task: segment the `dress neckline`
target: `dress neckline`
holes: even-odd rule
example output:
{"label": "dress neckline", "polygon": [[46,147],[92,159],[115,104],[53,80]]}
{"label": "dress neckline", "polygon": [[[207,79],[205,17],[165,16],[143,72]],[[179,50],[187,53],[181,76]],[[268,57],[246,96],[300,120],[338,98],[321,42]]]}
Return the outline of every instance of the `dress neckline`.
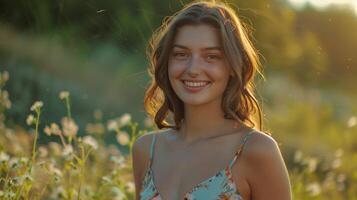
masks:
{"label": "dress neckline", "polygon": [[[186,198],[188,194],[192,193],[196,188],[205,183],[208,182],[216,177],[218,174],[223,173],[226,177],[232,181],[235,192],[236,193],[241,196],[237,189],[236,184],[233,179],[232,176],[231,165],[232,159],[224,168],[220,170],[215,174],[214,175],[207,178],[194,185],[189,191],[184,193],[183,199],[185,199]],[[151,165],[150,165],[145,175],[145,177],[148,175],[150,175],[150,181],[152,184],[154,188],[157,195],[156,197],[159,197],[160,200],[164,200],[160,192],[158,189],[156,184],[155,181],[154,171],[152,169]],[[238,152],[236,152],[234,157],[233,160],[235,160],[237,156]]]}
{"label": "dress neckline", "polygon": [[[197,187],[215,178],[218,174],[223,173],[227,178],[232,179],[234,189],[236,194],[240,195],[240,194],[237,190],[236,184],[232,178],[231,168],[228,166],[225,167],[217,172],[216,174],[210,177],[203,180],[197,184],[194,185],[189,191],[184,193],[184,195],[182,199],[186,199],[187,195],[191,194]],[[150,180],[154,188],[157,195],[156,196],[157,198],[158,196],[160,200],[165,200],[158,189],[155,183],[155,179],[154,172],[151,167],[147,170],[147,173],[151,173],[150,174]],[[227,171],[228,173],[224,173]],[[147,176],[149,174],[146,174],[146,175]],[[226,175],[228,174],[228,176]]]}
{"label": "dress neckline", "polygon": [[[232,181],[235,192],[237,195],[241,196],[232,177],[232,172],[231,170],[234,163],[237,159],[241,152],[243,148],[244,144],[248,138],[254,131],[255,130],[253,130],[244,135],[241,140],[240,143],[239,149],[235,152],[233,159],[231,159],[225,167],[220,170],[215,174],[214,175],[207,178],[194,185],[188,192],[184,193],[183,199],[186,199],[187,195],[193,192],[196,188],[214,178],[220,173],[224,173],[225,176]],[[154,136],[151,148],[150,159],[149,165],[146,172],[145,177],[146,179],[146,176],[150,175],[150,181],[152,184],[155,190],[157,196],[155,197],[159,197],[160,200],[164,200],[161,194],[156,185],[155,180],[154,172],[152,169],[152,156],[154,147],[155,139],[155,134]]]}

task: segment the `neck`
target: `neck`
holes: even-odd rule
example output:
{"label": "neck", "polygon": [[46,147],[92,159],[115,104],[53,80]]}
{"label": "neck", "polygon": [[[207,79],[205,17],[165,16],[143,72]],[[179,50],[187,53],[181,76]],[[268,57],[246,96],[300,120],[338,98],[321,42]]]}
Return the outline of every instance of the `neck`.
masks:
{"label": "neck", "polygon": [[179,131],[179,137],[182,142],[188,145],[212,138],[213,138],[234,133],[244,127],[243,123],[233,120],[224,118],[224,114],[220,107],[221,106],[203,106],[201,105],[198,107],[189,106],[191,107],[185,107],[185,116],[181,127]]}

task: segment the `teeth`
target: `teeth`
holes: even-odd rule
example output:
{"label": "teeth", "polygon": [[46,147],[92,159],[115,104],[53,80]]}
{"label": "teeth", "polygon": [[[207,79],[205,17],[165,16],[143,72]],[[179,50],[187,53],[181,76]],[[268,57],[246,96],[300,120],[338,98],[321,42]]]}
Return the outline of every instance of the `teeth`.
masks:
{"label": "teeth", "polygon": [[208,82],[194,82],[184,81],[184,84],[191,87],[200,87],[204,86],[208,84]]}

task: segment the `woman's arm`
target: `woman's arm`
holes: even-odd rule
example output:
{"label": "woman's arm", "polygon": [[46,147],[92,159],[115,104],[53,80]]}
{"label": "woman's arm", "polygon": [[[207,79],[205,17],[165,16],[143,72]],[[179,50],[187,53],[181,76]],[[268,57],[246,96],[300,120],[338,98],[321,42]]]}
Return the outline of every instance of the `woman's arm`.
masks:
{"label": "woman's arm", "polygon": [[247,176],[248,182],[251,188],[252,200],[291,200],[292,198],[290,182],[288,172],[286,167],[281,153],[277,143],[272,137],[262,133],[260,134],[254,134],[247,142],[245,146],[247,155],[247,163],[249,167]]}

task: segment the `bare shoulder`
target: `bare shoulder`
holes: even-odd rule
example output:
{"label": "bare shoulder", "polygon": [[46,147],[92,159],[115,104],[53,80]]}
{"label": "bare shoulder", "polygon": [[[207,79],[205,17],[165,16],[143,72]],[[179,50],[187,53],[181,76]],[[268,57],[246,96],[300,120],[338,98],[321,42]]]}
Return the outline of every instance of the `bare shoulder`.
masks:
{"label": "bare shoulder", "polygon": [[246,152],[244,153],[248,156],[245,157],[251,158],[253,160],[257,159],[258,157],[265,156],[272,156],[277,153],[281,153],[279,149],[278,144],[275,139],[271,136],[260,131],[257,130],[253,132],[252,133],[249,138],[246,142],[244,149]]}
{"label": "bare shoulder", "polygon": [[141,191],[142,185],[141,185],[144,178],[146,172],[148,168],[150,156],[150,149],[153,138],[154,135],[158,134],[162,131],[160,130],[156,131],[152,131],[144,134],[137,138],[134,143],[132,147],[132,162],[134,181],[135,183],[136,197],[139,197],[139,192]]}
{"label": "bare shoulder", "polygon": [[248,166],[246,178],[251,188],[251,194],[253,195],[253,199],[259,200],[264,199],[286,200],[291,199],[291,191],[289,178],[287,169],[278,144],[276,140],[272,136],[268,135],[263,132],[259,131],[254,131],[250,137],[246,142],[243,155],[246,162]]}
{"label": "bare shoulder", "polygon": [[148,165],[150,154],[150,150],[151,144],[153,140],[153,136],[156,135],[156,136],[161,134],[164,131],[162,130],[154,130],[156,131],[151,131],[140,136],[136,139],[134,143],[132,148],[133,156],[133,160],[137,166],[142,164],[146,167]]}
{"label": "bare shoulder", "polygon": [[147,153],[149,147],[151,143],[153,135],[156,134],[155,131],[151,131],[151,132],[146,133],[138,137],[135,141],[133,145],[133,153],[136,153],[136,155],[140,155],[142,156]]}
{"label": "bare shoulder", "polygon": [[156,131],[151,131],[140,136],[136,139],[133,145],[133,154],[135,150],[136,151],[138,155],[144,155],[148,156],[149,151],[153,138],[153,137],[155,134],[157,138],[158,137],[168,131],[166,130],[154,130]]}

